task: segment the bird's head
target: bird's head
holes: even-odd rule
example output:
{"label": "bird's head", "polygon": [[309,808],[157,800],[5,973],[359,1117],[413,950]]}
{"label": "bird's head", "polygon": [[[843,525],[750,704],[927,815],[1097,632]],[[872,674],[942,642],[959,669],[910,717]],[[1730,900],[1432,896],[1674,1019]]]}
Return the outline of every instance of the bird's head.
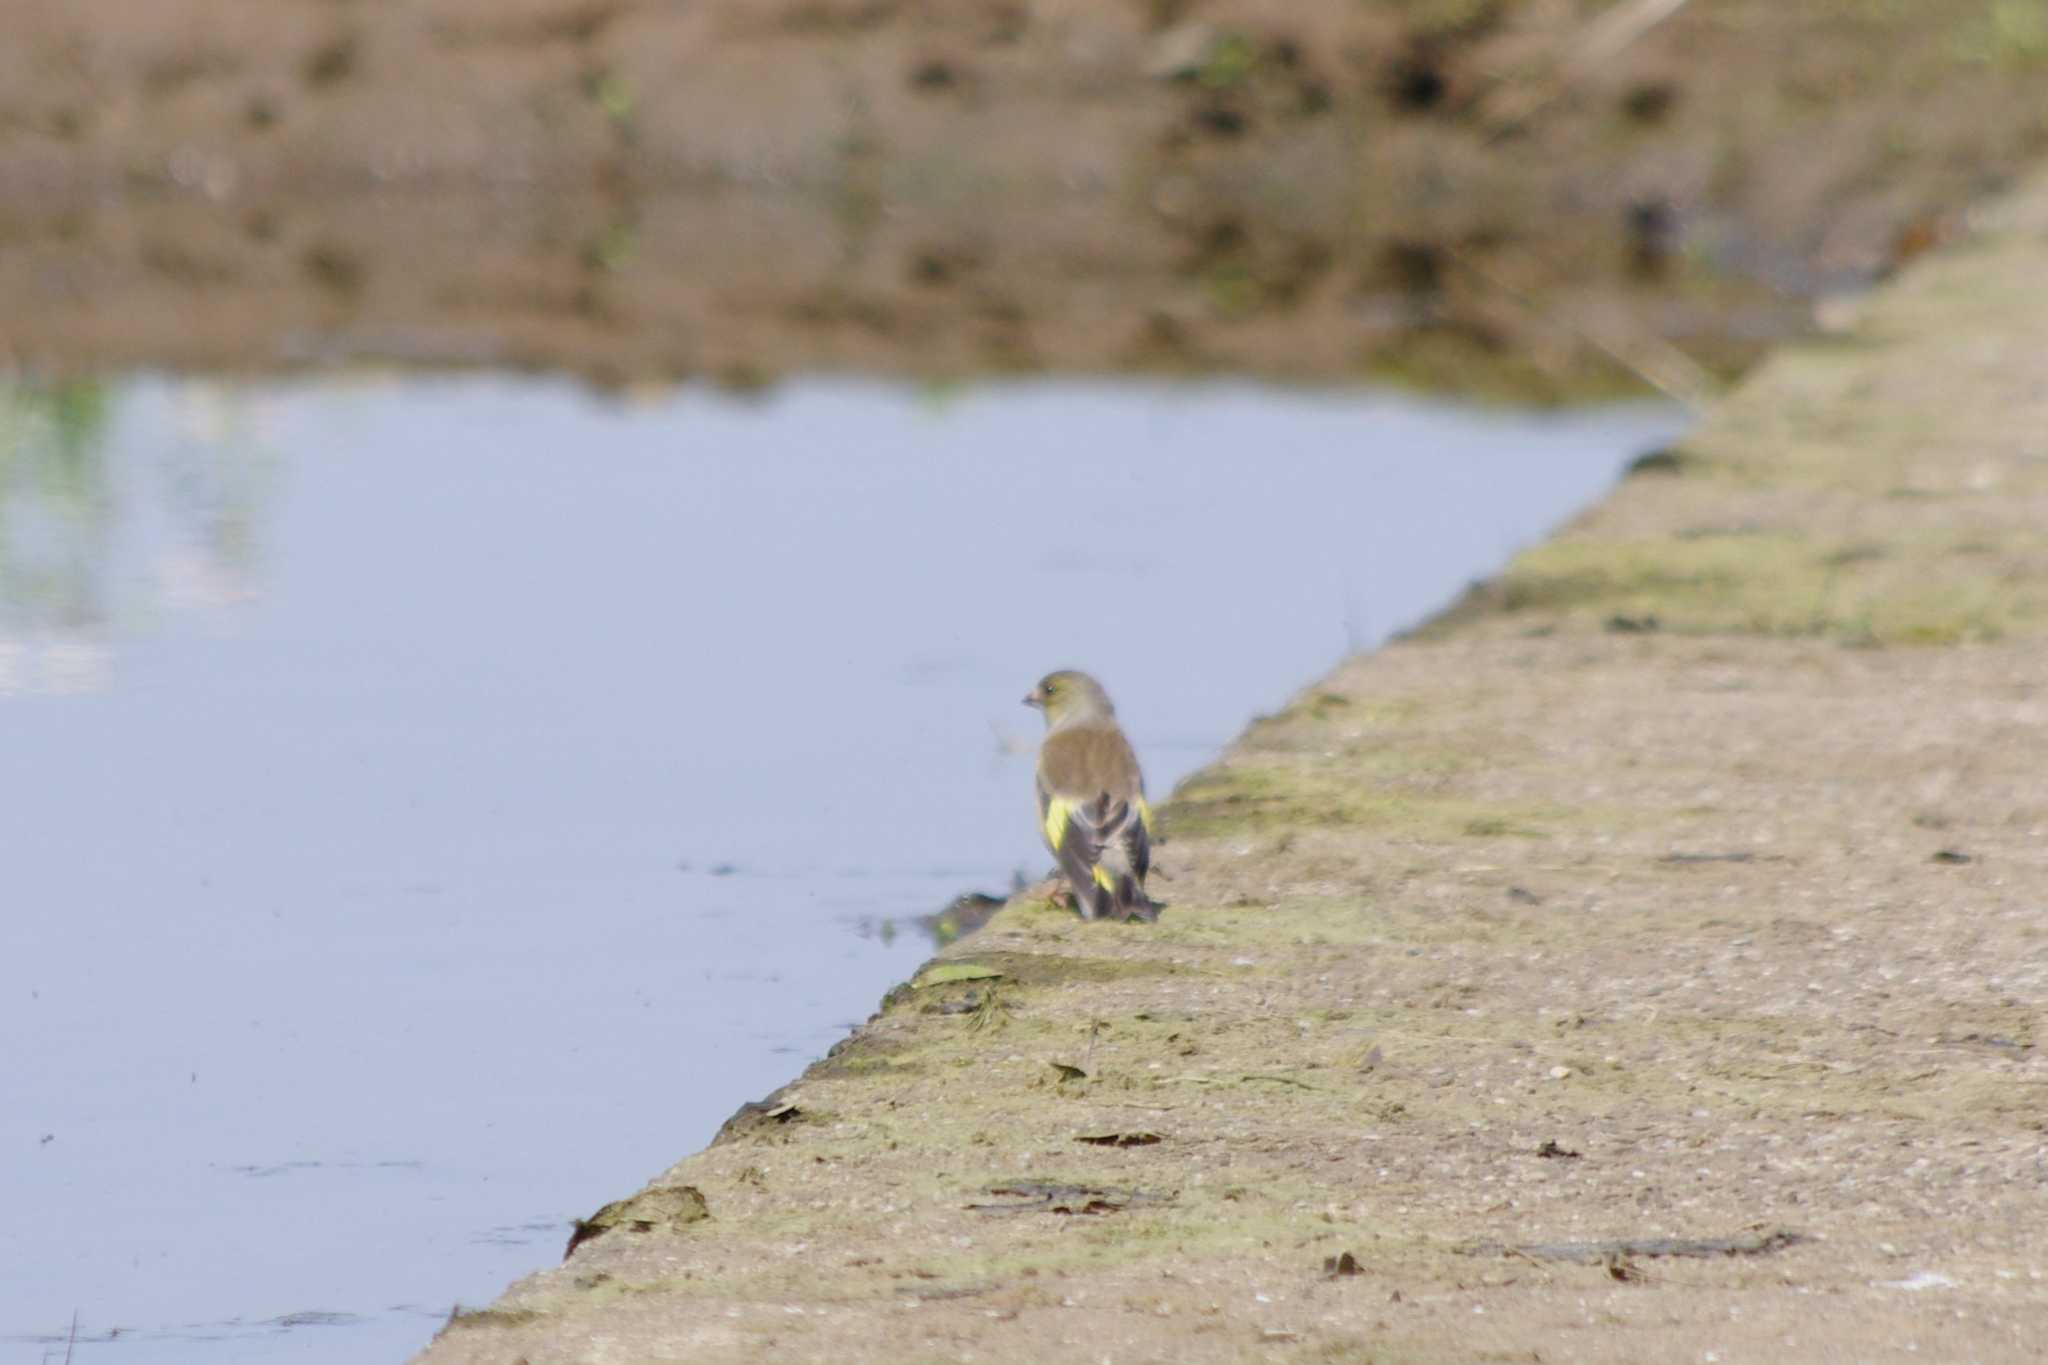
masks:
{"label": "bird's head", "polygon": [[1112,718],[1115,710],[1102,686],[1087,674],[1073,670],[1061,670],[1046,675],[1023,700],[1024,704],[1042,709],[1050,728],[1073,722]]}

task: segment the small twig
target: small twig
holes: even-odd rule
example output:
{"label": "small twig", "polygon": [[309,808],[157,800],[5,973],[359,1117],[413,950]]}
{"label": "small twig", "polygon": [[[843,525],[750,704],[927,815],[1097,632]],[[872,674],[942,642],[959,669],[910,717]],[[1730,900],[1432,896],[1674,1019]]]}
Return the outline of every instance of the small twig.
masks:
{"label": "small twig", "polygon": [[1293,1086],[1299,1088],[1312,1091],[1318,1088],[1308,1083],[1287,1076],[1274,1074],[1248,1074],[1241,1077],[1244,1082],[1269,1082]]}
{"label": "small twig", "polygon": [[1608,1264],[1634,1256],[1706,1258],[1771,1254],[1809,1241],[1809,1237],[1787,1230],[1779,1229],[1750,1236],[1716,1239],[1649,1238],[1509,1246],[1498,1243],[1482,1243],[1459,1249],[1466,1255],[1494,1255],[1589,1264]]}
{"label": "small twig", "polygon": [[1478,261],[1471,253],[1452,247],[1449,258],[1475,278],[1516,302],[1540,324],[1549,327],[1571,340],[1588,345],[1667,396],[1691,408],[1700,409],[1718,395],[1721,385],[1714,375],[1678,347],[1649,331],[1629,327],[1627,335],[1616,335],[1594,325],[1541,307],[1529,293]]}
{"label": "small twig", "polygon": [[1511,86],[1484,102],[1480,120],[1488,126],[1488,142],[1498,141],[1521,130],[1531,119],[1554,103],[1590,71],[1613,58],[1683,8],[1689,0],[1627,0],[1608,9],[1579,29],[1567,42],[1568,52],[1551,76]]}
{"label": "small twig", "polygon": [[1580,31],[1575,50],[1563,67],[1567,73],[1576,74],[1609,60],[1684,7],[1688,0],[1631,0],[1608,9],[1591,21]]}
{"label": "small twig", "polygon": [[979,1283],[951,1288],[931,1290],[907,1295],[912,1302],[943,1302],[975,1297],[986,1294],[998,1287],[996,1283]]}
{"label": "small twig", "polygon": [[1136,1188],[1096,1187],[1052,1184],[1043,1182],[1014,1182],[990,1187],[988,1193],[998,1196],[1009,1196],[1022,1201],[1013,1203],[977,1203],[964,1206],[970,1211],[994,1214],[1041,1212],[1060,1214],[1097,1214],[1120,1211],[1133,1207],[1171,1202],[1175,1195],[1157,1193]]}

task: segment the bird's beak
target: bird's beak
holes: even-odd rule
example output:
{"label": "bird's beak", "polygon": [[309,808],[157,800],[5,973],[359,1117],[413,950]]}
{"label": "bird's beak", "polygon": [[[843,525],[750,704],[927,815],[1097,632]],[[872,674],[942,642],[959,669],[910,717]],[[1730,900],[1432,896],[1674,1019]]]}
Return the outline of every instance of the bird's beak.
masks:
{"label": "bird's beak", "polygon": [[1034,691],[1025,696],[1022,700],[1022,704],[1033,707],[1043,707],[1045,698],[1038,692]]}

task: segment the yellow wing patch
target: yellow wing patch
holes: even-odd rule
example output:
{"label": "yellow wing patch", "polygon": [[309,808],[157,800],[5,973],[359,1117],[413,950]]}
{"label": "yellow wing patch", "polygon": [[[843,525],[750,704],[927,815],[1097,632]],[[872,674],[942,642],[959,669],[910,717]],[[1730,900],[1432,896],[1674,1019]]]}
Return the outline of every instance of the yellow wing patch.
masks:
{"label": "yellow wing patch", "polygon": [[1098,864],[1091,868],[1093,880],[1102,888],[1113,892],[1115,888],[1114,880],[1109,872]]}
{"label": "yellow wing patch", "polygon": [[1153,816],[1149,804],[1142,796],[1136,799],[1135,804],[1148,837],[1153,836]]}
{"label": "yellow wing patch", "polygon": [[1070,817],[1071,809],[1069,803],[1061,799],[1055,798],[1048,801],[1044,823],[1044,833],[1049,846],[1056,852],[1059,848]]}

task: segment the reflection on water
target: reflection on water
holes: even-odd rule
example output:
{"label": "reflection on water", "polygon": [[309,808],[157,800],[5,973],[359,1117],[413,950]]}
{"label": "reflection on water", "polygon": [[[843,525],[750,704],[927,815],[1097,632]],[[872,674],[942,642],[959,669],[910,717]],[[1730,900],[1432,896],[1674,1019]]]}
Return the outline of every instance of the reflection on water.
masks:
{"label": "reflection on water", "polygon": [[99,1359],[390,1359],[423,1340],[453,1301],[478,1302],[558,1254],[566,1225],[703,1142],[736,1104],[782,1082],[986,905],[954,899],[1041,870],[1028,793],[1033,719],[1015,699],[1050,667],[1084,665],[1108,679],[1160,792],[1341,653],[1413,620],[1598,492],[1627,458],[1673,433],[1667,410],[1484,414],[1381,397],[1226,388],[1038,384],[929,394],[821,381],[751,400],[691,390],[613,403],[549,381],[361,380],[248,385],[151,381],[7,391],[0,403],[1,889],[0,1056],[0,1207],[37,1236],[0,1242],[0,1339],[62,1352],[73,1307]]}
{"label": "reflection on water", "polygon": [[73,383],[50,389],[0,389],[0,691],[29,687],[61,692],[92,686],[99,669],[95,629],[104,623],[111,500],[107,489],[102,437],[106,414],[105,394],[98,383]]}
{"label": "reflection on water", "polygon": [[[159,612],[228,606],[249,597],[275,459],[247,402],[231,387],[198,383],[182,386],[152,469],[129,472],[155,487],[117,490],[107,450],[109,391],[100,381],[77,381],[51,387],[0,384],[0,693],[19,691],[65,694],[100,690],[110,684],[110,635],[145,626]],[[115,535],[125,495],[135,495],[130,518]]]}

